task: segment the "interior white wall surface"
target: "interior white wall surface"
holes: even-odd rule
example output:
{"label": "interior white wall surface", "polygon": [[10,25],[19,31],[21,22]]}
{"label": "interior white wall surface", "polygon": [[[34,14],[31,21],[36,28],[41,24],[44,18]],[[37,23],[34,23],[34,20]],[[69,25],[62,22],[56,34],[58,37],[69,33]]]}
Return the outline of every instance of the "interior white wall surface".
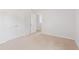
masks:
{"label": "interior white wall surface", "polygon": [[56,36],[63,37],[67,38],[74,39],[75,27],[75,11],[73,10],[54,10],[50,9],[52,10],[40,10],[39,11],[38,10],[39,14],[41,14],[43,22],[42,23],[42,32],[48,34]]}
{"label": "interior white wall surface", "polygon": [[76,10],[76,31],[75,36],[75,40],[79,48],[79,10]]}
{"label": "interior white wall surface", "polygon": [[30,11],[26,10],[0,10],[0,43],[5,41],[19,37],[24,35],[28,35],[29,33],[29,28],[30,30],[29,26],[30,28],[29,21],[30,20],[29,15]]}

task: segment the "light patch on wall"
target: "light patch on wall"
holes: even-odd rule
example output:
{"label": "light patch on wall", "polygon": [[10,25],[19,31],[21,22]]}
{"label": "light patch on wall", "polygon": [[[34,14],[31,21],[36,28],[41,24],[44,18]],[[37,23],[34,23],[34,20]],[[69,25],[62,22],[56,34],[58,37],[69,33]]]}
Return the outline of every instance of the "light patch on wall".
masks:
{"label": "light patch on wall", "polygon": [[39,15],[39,22],[42,23],[43,21],[42,22],[42,17],[43,16]]}

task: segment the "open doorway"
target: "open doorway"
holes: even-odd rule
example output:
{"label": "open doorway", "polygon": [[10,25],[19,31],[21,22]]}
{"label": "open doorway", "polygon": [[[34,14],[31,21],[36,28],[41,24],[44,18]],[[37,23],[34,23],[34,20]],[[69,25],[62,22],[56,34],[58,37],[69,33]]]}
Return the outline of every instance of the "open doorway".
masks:
{"label": "open doorway", "polygon": [[32,14],[31,15],[31,27],[30,25],[31,29],[31,33],[37,32],[41,32],[41,28],[42,20],[42,16],[40,14],[36,14],[34,13]]}

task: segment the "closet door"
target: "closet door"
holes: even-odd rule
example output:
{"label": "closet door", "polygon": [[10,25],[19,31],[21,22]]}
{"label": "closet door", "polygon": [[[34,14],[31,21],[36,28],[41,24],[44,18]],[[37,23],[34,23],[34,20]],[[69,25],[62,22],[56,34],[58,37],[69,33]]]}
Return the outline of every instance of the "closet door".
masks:
{"label": "closet door", "polygon": [[37,30],[37,18],[36,14],[31,14],[31,33],[35,33]]}

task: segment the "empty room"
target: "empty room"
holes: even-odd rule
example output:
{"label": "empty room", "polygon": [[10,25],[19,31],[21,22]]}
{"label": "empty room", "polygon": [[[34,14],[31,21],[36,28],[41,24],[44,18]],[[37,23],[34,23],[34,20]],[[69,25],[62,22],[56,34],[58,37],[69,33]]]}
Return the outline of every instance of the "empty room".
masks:
{"label": "empty room", "polygon": [[79,48],[79,22],[78,18],[79,20],[79,10],[73,9],[0,9],[0,50],[78,50]]}

